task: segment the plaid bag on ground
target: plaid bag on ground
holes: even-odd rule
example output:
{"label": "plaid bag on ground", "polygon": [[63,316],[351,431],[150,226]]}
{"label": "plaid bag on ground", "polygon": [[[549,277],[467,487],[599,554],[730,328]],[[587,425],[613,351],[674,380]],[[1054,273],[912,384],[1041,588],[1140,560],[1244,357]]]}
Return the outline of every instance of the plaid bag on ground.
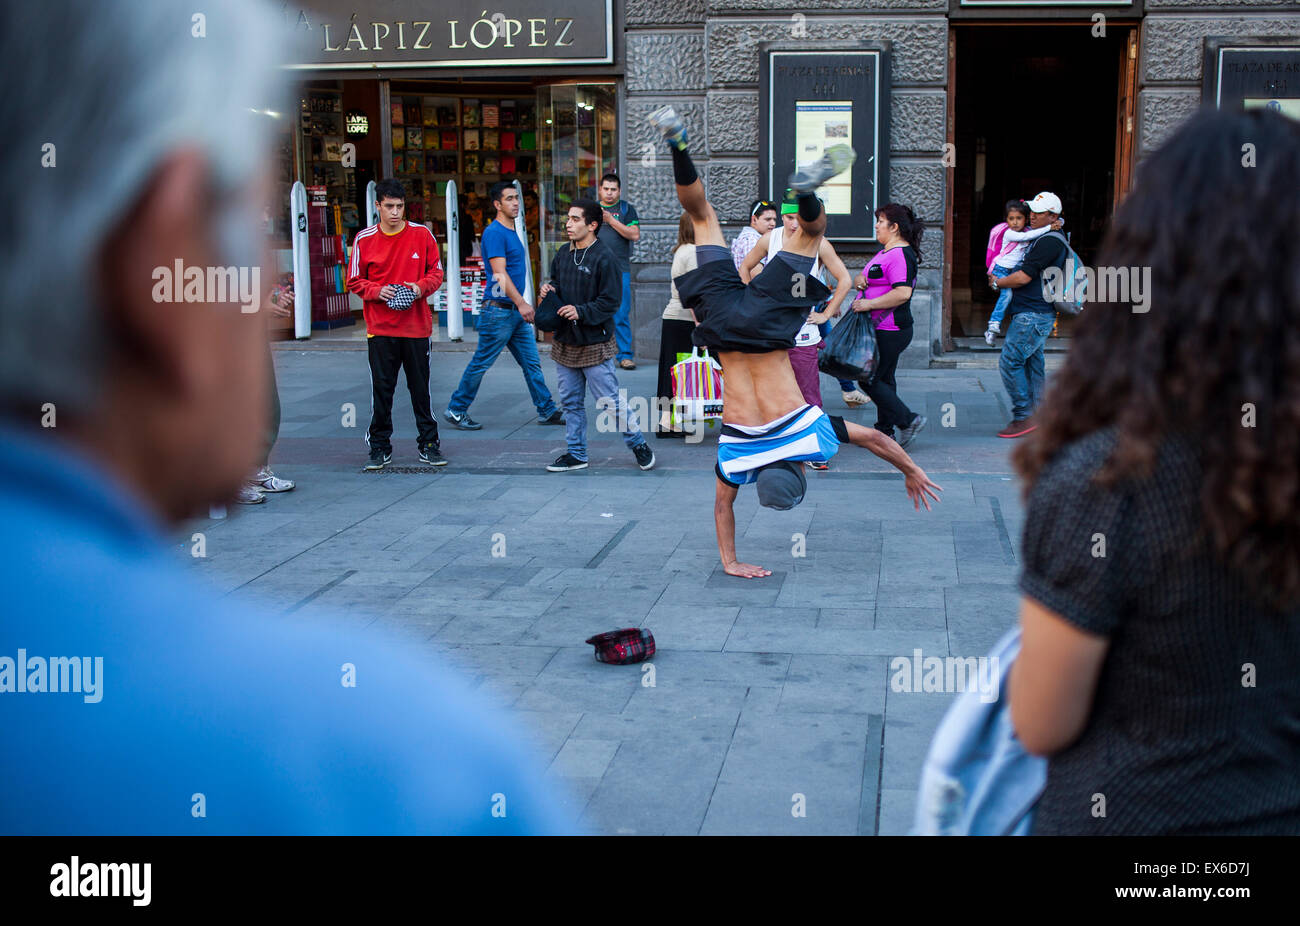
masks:
{"label": "plaid bag on ground", "polygon": [[595,646],[595,657],[597,661],[613,664],[628,664],[642,661],[655,655],[656,647],[653,635],[648,629],[626,628],[595,635],[584,642]]}

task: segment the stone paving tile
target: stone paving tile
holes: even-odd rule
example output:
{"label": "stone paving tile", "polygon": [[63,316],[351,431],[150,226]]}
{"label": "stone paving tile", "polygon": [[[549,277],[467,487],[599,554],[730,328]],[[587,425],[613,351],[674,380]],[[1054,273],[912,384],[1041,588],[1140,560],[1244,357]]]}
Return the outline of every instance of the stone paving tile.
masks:
{"label": "stone paving tile", "polygon": [[[726,652],[763,652],[853,655],[895,655],[900,652],[909,652],[914,645],[946,653],[948,637],[945,632],[912,630],[872,630],[869,626],[869,612],[834,609],[825,627],[819,622],[824,609],[804,609],[743,607],[726,645]],[[847,626],[843,618],[859,614],[861,627]]]}
{"label": "stone paving tile", "polygon": [[792,658],[789,671],[783,689],[778,710],[783,714],[823,714],[840,713],[863,714],[883,714],[885,709],[887,659],[883,657],[869,657],[795,654]]}
{"label": "stone paving tile", "polygon": [[947,693],[901,693],[890,690],[887,695],[883,760],[881,788],[914,789],[919,782],[920,772],[935,729],[955,696]]}
{"label": "stone paving tile", "polygon": [[[628,739],[622,742],[599,785],[592,795],[580,822],[587,826],[604,824],[606,832],[622,835],[695,835],[700,831],[727,749],[726,742],[683,741],[670,744],[649,740]],[[650,782],[661,782],[663,786],[647,787]]]}
{"label": "stone paving tile", "polygon": [[880,789],[878,835],[885,836],[906,836],[910,834],[913,824],[917,793],[915,788],[909,789],[900,788],[896,789]]}
{"label": "stone paving tile", "polygon": [[[445,644],[484,643],[489,642],[505,644],[519,643],[523,635],[537,618],[538,611],[546,606],[515,601],[483,600],[470,602],[461,602],[451,607],[444,607],[442,613],[451,613],[451,618],[436,633],[434,639]],[[429,606],[438,607],[437,601],[432,601]]]}
{"label": "stone paving tile", "polygon": [[593,818],[583,822],[583,815],[592,795],[600,783],[599,779],[563,777],[549,772],[543,779],[546,786],[551,790],[557,813],[562,823],[568,827],[570,832],[594,836],[601,835],[608,835],[608,828]]}
{"label": "stone paving tile", "polygon": [[525,646],[502,644],[463,644],[459,645],[445,645],[441,650],[448,661],[463,668],[467,671],[492,676],[503,676],[523,678],[536,678],[556,656],[557,649],[550,647]]}
{"label": "stone paving tile", "polygon": [[[743,714],[728,752],[701,833],[706,834],[789,833],[856,834],[867,737],[865,719],[854,715],[815,714],[783,715]],[[794,817],[795,795],[803,795],[806,817]]]}
{"label": "stone paving tile", "polygon": [[620,741],[606,740],[580,739],[570,736],[549,767],[548,772],[566,778],[588,779],[597,782],[603,777],[620,745]]}
{"label": "stone paving tile", "polygon": [[665,683],[680,679],[690,682],[717,682],[736,683],[754,687],[780,688],[786,677],[791,658],[790,654],[762,653],[708,652],[684,650],[675,646],[665,649],[660,649],[651,661],[655,664],[658,678]]}
{"label": "stone paving tile", "polygon": [[674,680],[670,677],[661,683],[657,678],[655,687],[638,686],[622,711],[625,716],[665,715],[669,714],[695,716],[719,711],[739,713],[745,706],[748,696],[748,686],[734,683]]}
{"label": "stone paving tile", "polygon": [[559,709],[536,709],[516,705],[513,711],[513,718],[517,723],[516,729],[541,760],[543,768],[547,767],[573,732],[582,715],[579,711]]}
{"label": "stone paving tile", "polygon": [[601,682],[585,679],[554,678],[544,673],[522,692],[516,702],[518,709],[551,711],[568,710],[607,712],[622,712],[639,685],[639,677],[633,674],[621,678],[611,677]]}
{"label": "stone paving tile", "polygon": [[942,606],[935,608],[911,607],[882,607],[878,601],[875,613],[875,630],[891,630],[905,632],[918,630],[947,632],[947,620],[945,611]]}
{"label": "stone paving tile", "polygon": [[669,640],[674,650],[691,649],[717,652],[723,648],[741,609],[734,606],[709,606],[677,601],[661,601],[653,606],[639,625],[648,629],[659,639]]}
{"label": "stone paving tile", "polygon": [[983,655],[1018,620],[1020,595],[1018,589],[1013,585],[964,583],[959,588],[945,588],[951,652],[956,655]]}

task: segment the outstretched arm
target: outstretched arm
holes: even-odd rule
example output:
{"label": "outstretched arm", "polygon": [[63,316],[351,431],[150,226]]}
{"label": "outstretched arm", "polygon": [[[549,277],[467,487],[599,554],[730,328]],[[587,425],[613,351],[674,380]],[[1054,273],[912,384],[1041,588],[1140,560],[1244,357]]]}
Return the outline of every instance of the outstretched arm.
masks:
{"label": "outstretched arm", "polygon": [[748,578],[770,576],[772,572],[761,567],[737,561],[735,549],[735,533],[734,502],[739,489],[717,478],[714,514],[718,546],[725,572],[730,575]]}
{"label": "outstretched arm", "polygon": [[918,511],[923,503],[927,510],[931,510],[930,499],[939,502],[939,497],[934,490],[943,491],[941,487],[933,483],[896,441],[873,428],[868,428],[852,422],[844,421],[851,442],[869,451],[888,462],[904,474],[906,491]]}

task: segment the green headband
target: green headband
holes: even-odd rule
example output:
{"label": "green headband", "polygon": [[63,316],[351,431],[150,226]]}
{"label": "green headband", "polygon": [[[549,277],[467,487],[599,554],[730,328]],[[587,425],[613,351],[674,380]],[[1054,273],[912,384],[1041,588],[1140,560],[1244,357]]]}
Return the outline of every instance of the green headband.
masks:
{"label": "green headband", "polygon": [[781,204],[780,215],[793,214],[798,213],[799,206],[797,202],[784,202]]}

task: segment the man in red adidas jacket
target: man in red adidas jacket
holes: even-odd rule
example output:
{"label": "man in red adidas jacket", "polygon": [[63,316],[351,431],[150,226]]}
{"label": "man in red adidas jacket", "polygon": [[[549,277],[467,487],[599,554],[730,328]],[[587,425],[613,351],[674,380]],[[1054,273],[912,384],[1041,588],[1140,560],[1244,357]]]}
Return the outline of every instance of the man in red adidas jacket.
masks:
{"label": "man in red adidas jacket", "polygon": [[[369,458],[365,470],[380,470],[392,459],[392,404],[399,368],[404,370],[419,432],[418,447],[420,461],[439,467],[448,463],[441,453],[437,423],[431,412],[430,387],[430,344],[432,317],[427,298],[441,285],[444,275],[436,242],[428,227],[404,221],[404,192],[400,182],[390,179],[376,183],[379,223],[356,234],[346,287],[363,298],[373,396],[372,418],[367,435]],[[391,309],[387,303],[403,285],[414,290],[415,300],[404,310]]]}

